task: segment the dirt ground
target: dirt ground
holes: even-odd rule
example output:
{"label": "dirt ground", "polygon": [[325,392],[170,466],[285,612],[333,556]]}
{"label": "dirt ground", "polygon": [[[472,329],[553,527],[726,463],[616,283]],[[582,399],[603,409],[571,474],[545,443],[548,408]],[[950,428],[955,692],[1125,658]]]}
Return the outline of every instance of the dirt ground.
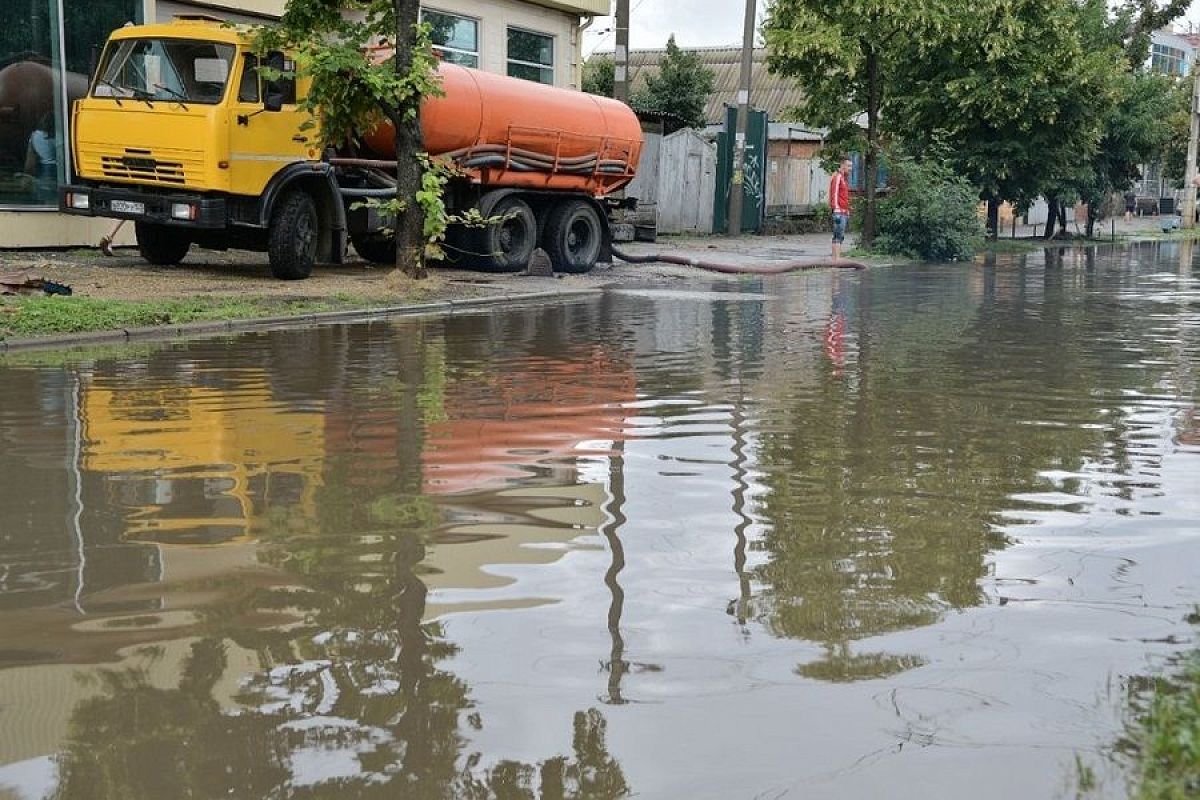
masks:
{"label": "dirt ground", "polygon": [[[271,275],[265,253],[193,249],[179,266],[167,267],[152,266],[141,259],[135,248],[118,248],[114,257],[105,257],[98,249],[48,250],[0,250],[0,273],[22,272],[71,286],[76,296],[121,300],[165,300],[204,296],[213,298],[247,296],[285,300],[335,298],[421,302],[549,291],[573,291],[613,284],[708,279],[713,275],[690,267],[661,264],[628,264],[616,259],[612,265],[599,265],[587,275],[557,275],[553,278],[514,274],[494,274],[432,265],[427,281],[413,282],[391,269],[361,260],[350,250],[347,263],[339,266],[317,266],[308,280],[282,282]],[[619,246],[635,256],[666,251],[731,263],[756,263],[829,255],[829,234],[763,236],[749,235],[738,238],[719,236],[670,236],[653,243],[632,243]]]}
{"label": "dirt ground", "polygon": [[[403,302],[426,302],[551,291],[574,291],[617,283],[685,280],[703,274],[694,269],[661,264],[633,265],[617,261],[610,265],[599,265],[588,275],[557,275],[553,278],[514,274],[496,274],[436,266],[430,267],[428,280],[412,281],[394,270],[357,259],[351,250],[348,263],[338,266],[318,266],[308,280],[280,281],[271,276],[265,254],[236,251],[223,252],[194,249],[180,265],[165,268],[148,264],[132,248],[118,249],[114,257],[104,257],[98,250],[40,251],[0,251],[0,274],[26,272],[31,277],[42,278],[71,286],[75,296],[117,300],[163,300],[202,297],[251,297],[283,300],[332,298]],[[710,241],[678,239],[653,245],[632,245],[629,250],[640,253],[686,248],[692,254],[720,252],[723,259],[743,258],[742,251],[755,251],[754,260],[770,259],[770,255],[762,252],[762,241],[752,247],[742,242],[714,238]]]}

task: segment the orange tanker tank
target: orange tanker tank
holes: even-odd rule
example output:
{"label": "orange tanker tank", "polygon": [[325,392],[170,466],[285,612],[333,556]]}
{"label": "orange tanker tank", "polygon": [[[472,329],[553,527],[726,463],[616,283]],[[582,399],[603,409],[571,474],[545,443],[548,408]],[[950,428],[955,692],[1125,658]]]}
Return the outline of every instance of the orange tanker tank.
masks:
{"label": "orange tanker tank", "polygon": [[[438,66],[444,96],[427,98],[422,105],[421,122],[425,148],[432,155],[448,158],[466,171],[472,180],[485,186],[584,191],[595,196],[604,196],[626,185],[634,177],[643,141],[639,121],[629,107],[612,99],[484,72],[444,62]],[[364,137],[366,145],[380,157],[394,157],[394,133],[390,123],[382,124]]]}

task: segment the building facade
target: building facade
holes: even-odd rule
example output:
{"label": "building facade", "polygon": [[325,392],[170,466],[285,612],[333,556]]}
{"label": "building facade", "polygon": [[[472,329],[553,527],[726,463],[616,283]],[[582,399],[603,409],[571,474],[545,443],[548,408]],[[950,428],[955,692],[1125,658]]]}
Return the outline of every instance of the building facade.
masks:
{"label": "building facade", "polygon": [[[110,221],[57,214],[57,189],[69,179],[71,168],[69,109],[73,100],[84,95],[108,33],[124,24],[167,21],[179,14],[205,14],[240,23],[267,23],[281,15],[286,0],[216,0],[212,2],[169,0],[0,0],[0,11],[8,22],[0,31],[0,248],[61,247],[94,244],[111,225]],[[489,71],[577,89],[581,78],[582,29],[593,16],[609,13],[609,0],[431,0],[421,9],[443,58]]]}

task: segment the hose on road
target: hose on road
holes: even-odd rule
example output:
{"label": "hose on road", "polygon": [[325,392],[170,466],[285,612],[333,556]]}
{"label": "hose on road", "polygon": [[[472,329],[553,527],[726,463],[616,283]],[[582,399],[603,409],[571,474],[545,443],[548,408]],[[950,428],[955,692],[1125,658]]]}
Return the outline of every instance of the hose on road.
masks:
{"label": "hose on road", "polygon": [[613,246],[612,251],[614,256],[629,263],[649,263],[660,262],[695,267],[701,269],[728,274],[752,274],[769,275],[809,269],[831,268],[850,269],[866,269],[866,263],[845,259],[834,260],[830,258],[802,259],[758,264],[746,264],[742,265],[709,261],[684,254],[667,252],[642,255],[628,254]]}

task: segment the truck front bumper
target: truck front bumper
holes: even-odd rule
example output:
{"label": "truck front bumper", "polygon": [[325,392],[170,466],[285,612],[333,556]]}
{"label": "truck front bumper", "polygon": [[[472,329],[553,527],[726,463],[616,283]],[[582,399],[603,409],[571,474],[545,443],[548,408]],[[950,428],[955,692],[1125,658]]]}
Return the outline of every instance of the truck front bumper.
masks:
{"label": "truck front bumper", "polygon": [[224,198],[188,194],[161,193],[122,187],[78,185],[68,185],[60,191],[60,211],[70,214],[134,220],[173,226],[208,229],[224,229],[227,225],[227,204]]}

